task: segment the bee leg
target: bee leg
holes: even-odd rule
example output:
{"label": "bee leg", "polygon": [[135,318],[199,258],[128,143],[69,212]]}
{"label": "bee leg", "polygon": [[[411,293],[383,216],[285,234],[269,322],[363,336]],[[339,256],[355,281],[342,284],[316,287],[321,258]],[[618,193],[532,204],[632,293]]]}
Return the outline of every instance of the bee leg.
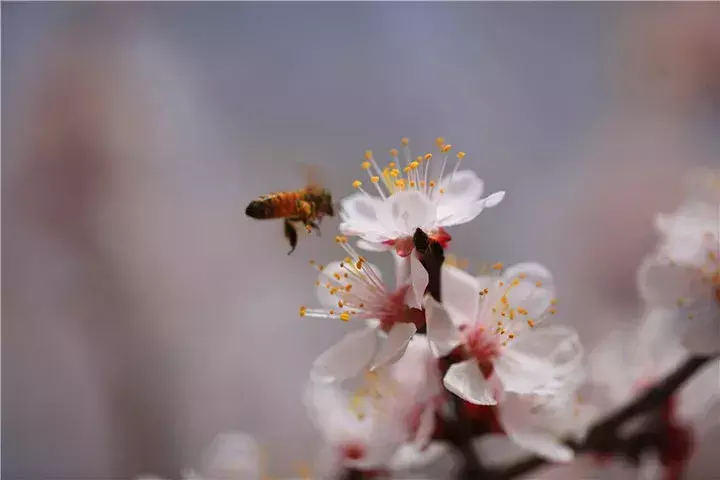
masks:
{"label": "bee leg", "polygon": [[305,222],[306,227],[309,227],[313,229],[317,232],[317,236],[320,237],[321,235],[319,224],[309,220]]}
{"label": "bee leg", "polygon": [[290,244],[291,249],[288,253],[288,255],[292,254],[296,248],[298,240],[298,235],[296,230],[292,223],[288,219],[284,219],[284,233]]}

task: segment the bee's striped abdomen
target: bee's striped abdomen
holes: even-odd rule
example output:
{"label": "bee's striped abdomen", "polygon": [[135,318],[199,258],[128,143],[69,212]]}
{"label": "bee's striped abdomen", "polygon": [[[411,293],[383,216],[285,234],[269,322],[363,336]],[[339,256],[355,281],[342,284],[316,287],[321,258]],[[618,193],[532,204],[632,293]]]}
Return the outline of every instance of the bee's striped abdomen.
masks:
{"label": "bee's striped abdomen", "polygon": [[259,219],[273,219],[291,217],[297,215],[297,201],[300,197],[300,192],[279,192],[260,197],[249,204],[246,209],[246,215],[252,218]]}

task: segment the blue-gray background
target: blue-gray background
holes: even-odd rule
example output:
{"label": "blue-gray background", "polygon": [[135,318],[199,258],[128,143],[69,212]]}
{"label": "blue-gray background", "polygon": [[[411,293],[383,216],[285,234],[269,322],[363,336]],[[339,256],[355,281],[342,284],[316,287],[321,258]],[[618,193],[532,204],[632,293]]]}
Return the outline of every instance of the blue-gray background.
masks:
{"label": "blue-gray background", "polygon": [[[650,222],[652,212],[672,207],[680,197],[676,176],[690,165],[718,163],[717,93],[720,52],[717,4],[668,5],[609,3],[132,3],[57,3],[2,4],[3,373],[2,474],[4,479],[129,478],[145,471],[176,478],[180,468],[198,465],[200,452],[221,430],[240,429],[254,434],[267,448],[276,475],[290,475],[294,460],[311,460],[318,444],[299,397],[314,356],[346,332],[349,326],[298,319],[297,306],[312,302],[314,276],[306,260],[330,261],[341,254],[331,241],[337,223],[326,222],[323,238],[302,239],[296,254],[288,258],[280,224],[251,222],[242,215],[247,201],[270,190],[297,188],[304,181],[297,161],[321,165],[337,197],[349,194],[365,149],[385,152],[406,135],[420,152],[431,149],[438,135],[467,153],[466,165],[485,179],[488,191],[507,190],[506,201],[471,224],[453,230],[453,251],[475,262],[540,260],[555,270],[565,310],[561,320],[579,327],[589,347],[611,326],[606,318],[630,321],[637,314],[633,271],[654,240]],[[698,467],[702,479],[719,464]]]}

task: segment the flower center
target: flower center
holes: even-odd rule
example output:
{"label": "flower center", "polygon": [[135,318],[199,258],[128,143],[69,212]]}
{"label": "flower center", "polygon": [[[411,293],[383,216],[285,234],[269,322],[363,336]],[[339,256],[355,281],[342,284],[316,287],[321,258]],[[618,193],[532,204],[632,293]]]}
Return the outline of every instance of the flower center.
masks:
{"label": "flower center", "polygon": [[360,460],[365,456],[366,452],[365,448],[363,445],[356,443],[350,443],[342,446],[341,449],[341,453],[344,458],[348,460]]}
{"label": "flower center", "polygon": [[403,320],[405,316],[405,297],[410,286],[409,285],[401,287],[387,297],[385,303],[379,310],[380,328],[387,333],[397,323]]}
{"label": "flower center", "polygon": [[492,365],[493,360],[496,359],[500,351],[496,335],[488,335],[483,325],[471,328],[460,328],[465,334],[466,339],[465,343],[468,353],[474,357],[479,363],[483,371]]}

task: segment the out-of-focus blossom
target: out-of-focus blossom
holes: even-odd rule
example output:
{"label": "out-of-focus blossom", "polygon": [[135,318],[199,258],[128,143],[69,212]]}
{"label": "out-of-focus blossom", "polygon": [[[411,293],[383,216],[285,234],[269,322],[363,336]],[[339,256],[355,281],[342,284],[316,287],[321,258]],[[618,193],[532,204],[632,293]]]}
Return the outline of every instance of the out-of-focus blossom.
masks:
{"label": "out-of-focus blossom", "polygon": [[[438,160],[430,153],[413,158],[410,151],[407,138],[403,138],[402,161],[396,148],[390,151],[391,161],[385,168],[380,168],[370,151],[366,152],[362,168],[367,171],[370,183],[378,195],[374,196],[364,189],[362,181],[356,180],[352,185],[361,192],[343,199],[342,204],[340,231],[347,236],[359,236],[358,246],[367,250],[382,251],[394,248],[401,256],[408,256],[413,249],[412,237],[418,227],[444,246],[451,240],[444,228],[469,222],[478,216],[483,209],[495,206],[504,198],[505,192],[497,192],[483,199],[484,182],[471,171],[457,169],[466,153],[460,152],[456,155],[457,161],[453,170],[446,175],[446,168],[452,147],[441,138],[436,139],[436,143],[440,151]],[[436,177],[432,172],[439,162],[439,172]]]}
{"label": "out-of-focus blossom", "polygon": [[428,337],[435,354],[442,357],[461,346],[468,359],[450,366],[444,379],[445,386],[453,393],[474,404],[494,405],[503,392],[550,395],[563,390],[582,358],[582,350],[576,333],[567,327],[537,327],[547,317],[555,313],[554,289],[551,275],[543,266],[533,263],[522,263],[513,266],[497,276],[474,277],[452,266],[443,266],[441,283],[443,304],[439,304],[428,296],[425,301]]}
{"label": "out-of-focus blossom", "polygon": [[[237,432],[219,434],[204,453],[203,458],[204,467],[199,471],[189,470],[183,472],[183,480],[261,480],[264,476],[262,470],[262,459],[260,446],[254,438],[248,434]],[[163,480],[158,477],[148,476],[140,476],[135,480]]]}
{"label": "out-of-focus blossom", "polygon": [[337,241],[349,255],[345,260],[317,267],[320,273],[316,283],[318,300],[324,309],[312,309],[301,307],[300,316],[338,319],[349,321],[353,319],[365,321],[365,328],[348,334],[318,357],[314,363],[311,375],[317,381],[341,381],[354,377],[368,367],[374,369],[395,361],[402,356],[417,328],[413,321],[414,317],[407,304],[409,298],[412,305],[419,305],[428,282],[428,274],[415,256],[403,261],[409,263],[409,276],[398,275],[398,279],[408,283],[398,283],[395,290],[390,289],[383,280],[380,270],[360,256],[344,237],[337,237]]}
{"label": "out-of-focus blossom", "polygon": [[570,462],[574,457],[574,451],[563,442],[570,440],[581,442],[598,411],[593,405],[582,402],[577,392],[585,378],[583,365],[578,363],[575,371],[569,376],[565,388],[552,395],[521,395],[513,393],[508,394],[498,406],[499,419],[504,431],[512,441],[526,450],[541,456],[552,462]]}
{"label": "out-of-focus blossom", "polygon": [[346,384],[338,383],[328,384],[311,382],[306,399],[311,418],[322,435],[325,445],[318,468],[323,475],[330,475],[344,466],[364,470],[387,470],[425,461],[435,456],[435,450],[426,448],[434,430],[435,414],[442,390],[439,371],[424,336],[418,334],[410,342],[404,355],[395,363],[371,372],[367,371],[361,380],[360,387],[350,391]]}
{"label": "out-of-focus blossom", "polygon": [[706,172],[697,176],[691,184],[688,199],[674,214],[658,215],[656,224],[662,238],[656,253],[645,260],[639,271],[639,283],[642,294],[651,307],[680,310],[681,322],[680,329],[686,347],[695,353],[707,354],[720,351],[720,172]]}

